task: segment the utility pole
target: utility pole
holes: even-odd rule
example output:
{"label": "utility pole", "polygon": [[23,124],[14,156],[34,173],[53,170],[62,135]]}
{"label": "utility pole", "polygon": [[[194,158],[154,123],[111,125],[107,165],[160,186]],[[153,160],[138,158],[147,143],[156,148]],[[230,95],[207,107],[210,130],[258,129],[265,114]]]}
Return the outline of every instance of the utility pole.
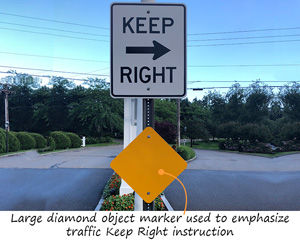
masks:
{"label": "utility pole", "polygon": [[9,144],[8,141],[8,132],[10,131],[9,118],[8,101],[8,95],[12,93],[13,94],[17,93],[14,91],[12,91],[8,90],[8,87],[13,85],[6,84],[2,84],[4,88],[5,89],[1,89],[0,91],[5,94],[5,121],[6,137],[6,153],[8,153]]}

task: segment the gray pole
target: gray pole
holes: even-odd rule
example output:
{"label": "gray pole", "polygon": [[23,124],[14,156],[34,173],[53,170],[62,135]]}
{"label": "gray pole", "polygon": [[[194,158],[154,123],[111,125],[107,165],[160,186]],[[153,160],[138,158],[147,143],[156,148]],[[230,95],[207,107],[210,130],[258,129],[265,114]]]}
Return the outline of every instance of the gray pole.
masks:
{"label": "gray pole", "polygon": [[[143,100],[144,110],[143,108],[144,113],[143,114],[144,126],[143,128],[150,126],[153,128],[154,128],[154,100],[152,99],[145,99]],[[149,204],[145,202],[143,202],[143,210],[146,211],[154,211],[154,200],[153,202]],[[142,3],[155,3],[155,0],[141,0]]]}

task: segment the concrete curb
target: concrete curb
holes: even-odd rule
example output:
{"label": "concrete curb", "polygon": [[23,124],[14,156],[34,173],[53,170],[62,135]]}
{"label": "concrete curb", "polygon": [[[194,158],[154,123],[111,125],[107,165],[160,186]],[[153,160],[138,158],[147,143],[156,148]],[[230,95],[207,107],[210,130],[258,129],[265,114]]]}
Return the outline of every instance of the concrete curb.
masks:
{"label": "concrete curb", "polygon": [[105,199],[102,197],[104,196],[102,196],[99,202],[94,211],[100,211],[102,205]]}
{"label": "concrete curb", "polygon": [[196,154],[195,157],[191,159],[185,161],[188,163],[195,160],[197,158]]}
{"label": "concrete curb", "polygon": [[174,210],[170,204],[165,196],[166,195],[161,195],[161,198],[164,203],[164,204],[168,211],[174,211]]}

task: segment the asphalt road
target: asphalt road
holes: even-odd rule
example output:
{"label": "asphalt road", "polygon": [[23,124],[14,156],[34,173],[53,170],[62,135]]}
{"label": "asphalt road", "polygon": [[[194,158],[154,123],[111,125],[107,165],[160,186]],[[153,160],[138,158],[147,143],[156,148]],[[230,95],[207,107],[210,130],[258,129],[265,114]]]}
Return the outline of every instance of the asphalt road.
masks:
{"label": "asphalt road", "polygon": [[[179,177],[185,186],[188,196],[187,210],[208,211],[216,210],[225,211],[236,210],[247,211],[249,210],[254,211],[271,210],[269,211],[290,210],[295,211],[300,209],[300,172],[282,172],[260,171],[253,172],[247,171],[220,171],[198,170],[193,170],[187,169]],[[174,210],[183,211],[185,204],[185,198],[184,191],[181,186],[177,181],[173,181],[167,188],[165,192],[167,198]]]}
{"label": "asphalt road", "polygon": [[[179,177],[185,185],[188,195],[188,205],[187,210],[263,210],[300,210],[300,154],[291,155],[272,159],[254,156],[231,153],[201,150],[196,150],[197,159],[189,163],[187,168]],[[113,172],[109,165],[112,159],[122,151],[122,145],[105,147],[87,148],[44,155],[40,155],[33,151],[6,157],[0,157],[0,210],[94,210],[100,198],[101,193],[105,184]],[[184,209],[185,198],[183,189],[178,182],[174,181],[165,191],[166,197],[174,209],[180,211]]]}
{"label": "asphalt road", "polygon": [[101,196],[101,193],[107,181],[114,172],[110,169],[61,169],[57,168],[55,169],[0,169],[0,210],[50,210],[67,210],[71,211],[88,210],[94,210],[98,203]]}
{"label": "asphalt road", "polygon": [[62,152],[40,155],[36,152],[32,151],[4,157],[0,157],[0,210],[67,210],[71,211],[76,210],[94,210],[100,199],[104,187],[113,172],[109,165],[111,161],[122,149],[122,144],[115,146],[85,148]]}

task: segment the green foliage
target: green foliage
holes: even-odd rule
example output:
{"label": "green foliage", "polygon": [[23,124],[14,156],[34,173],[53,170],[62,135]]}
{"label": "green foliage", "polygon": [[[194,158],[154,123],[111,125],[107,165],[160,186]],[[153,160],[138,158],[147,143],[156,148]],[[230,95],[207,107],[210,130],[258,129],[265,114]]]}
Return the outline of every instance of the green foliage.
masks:
{"label": "green foliage", "polygon": [[47,145],[47,141],[41,134],[35,133],[30,133],[30,135],[34,138],[36,143],[35,148],[41,149],[39,148],[45,148]]}
{"label": "green foliage", "polygon": [[281,130],[280,135],[281,139],[286,141],[287,140],[295,140],[300,141],[300,122],[295,122],[293,123],[289,123],[284,125]]}
{"label": "green foliage", "polygon": [[60,131],[56,131],[51,133],[51,137],[54,139],[56,147],[55,149],[66,149],[70,147],[71,145],[71,141],[69,137],[64,133]]}
{"label": "green foliage", "polygon": [[245,124],[239,128],[239,135],[241,140],[247,140],[253,143],[254,142],[265,142],[271,139],[271,133],[268,127],[264,126],[261,126],[257,124]]}
{"label": "green foliage", "polygon": [[171,143],[175,143],[176,137],[176,126],[173,124],[169,122],[155,122],[155,129],[160,136],[168,143],[171,144]]}
{"label": "green foliage", "polygon": [[177,107],[175,102],[167,99],[155,99],[155,104],[154,102],[155,110],[155,121],[160,122],[169,122],[173,124],[176,124],[177,118]]}
{"label": "green foliage", "polygon": [[133,211],[134,209],[134,196],[131,192],[131,194],[126,194],[122,196],[117,196],[113,195],[105,199],[100,210],[101,211]]}
{"label": "green foliage", "polygon": [[11,132],[11,130],[8,135],[9,136],[8,140],[9,140],[8,144],[9,148],[9,152],[15,152],[19,151],[21,147],[19,139],[17,137],[15,132]]}
{"label": "green foliage", "polygon": [[177,153],[185,160],[189,160],[195,157],[196,154],[195,153],[193,149],[187,146],[181,146],[177,148]]}
{"label": "green foliage", "polygon": [[29,133],[25,132],[18,132],[16,135],[20,143],[20,149],[22,150],[26,150],[35,148],[36,144],[36,142],[34,138],[35,137],[32,137]]}
{"label": "green foliage", "polygon": [[240,136],[240,131],[239,133],[240,128],[240,124],[236,122],[229,122],[227,123],[221,124],[218,128],[218,137],[228,139],[226,140],[232,139],[234,141],[238,140]]}
{"label": "green foliage", "polygon": [[0,128],[0,153],[2,153],[6,152],[6,131],[4,129]]}
{"label": "green foliage", "polygon": [[47,137],[47,145],[49,149],[47,150],[51,151],[54,151],[56,148],[56,144],[54,138],[50,136],[51,137]]}
{"label": "green foliage", "polygon": [[82,144],[82,140],[81,139],[77,134],[68,132],[66,133],[65,133],[69,138],[71,141],[71,146],[69,147],[74,148],[80,148]]}
{"label": "green foliage", "polygon": [[87,137],[86,140],[86,144],[91,144],[104,143],[108,143],[113,142],[113,139],[110,137]]}
{"label": "green foliage", "polygon": [[121,179],[118,174],[115,173],[108,181],[103,191],[103,198],[106,198],[112,195],[117,195],[119,194],[119,190],[121,183]]}

